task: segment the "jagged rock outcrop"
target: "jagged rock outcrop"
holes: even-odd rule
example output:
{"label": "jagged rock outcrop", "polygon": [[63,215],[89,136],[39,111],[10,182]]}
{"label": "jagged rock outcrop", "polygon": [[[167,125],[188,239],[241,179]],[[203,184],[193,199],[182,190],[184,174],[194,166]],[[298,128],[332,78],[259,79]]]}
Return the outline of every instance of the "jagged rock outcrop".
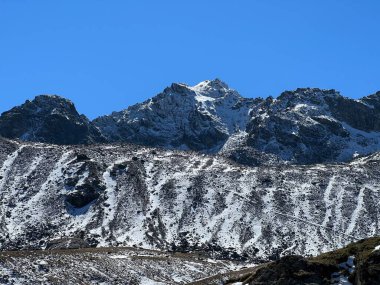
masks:
{"label": "jagged rock outcrop", "polygon": [[359,264],[358,269],[356,275],[356,284],[361,285],[380,284],[380,251],[376,250],[369,254],[369,256]]}
{"label": "jagged rock outcrop", "polygon": [[14,108],[1,114],[0,119],[0,135],[4,137],[26,141],[40,142],[58,144],[87,144],[105,141],[98,130],[90,122],[84,115],[79,115],[73,103],[66,99],[53,95],[40,95],[31,101],[27,101],[22,105]]}

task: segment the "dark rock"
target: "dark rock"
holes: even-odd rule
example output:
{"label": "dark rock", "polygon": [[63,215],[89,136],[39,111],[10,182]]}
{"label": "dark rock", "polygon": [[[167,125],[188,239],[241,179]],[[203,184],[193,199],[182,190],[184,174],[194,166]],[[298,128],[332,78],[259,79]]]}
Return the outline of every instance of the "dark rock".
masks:
{"label": "dark rock", "polygon": [[80,153],[81,154],[77,154],[76,161],[78,162],[90,160],[90,159],[86,154]]}
{"label": "dark rock", "polygon": [[[372,145],[376,148],[377,141],[370,136],[356,134],[361,131],[380,131],[380,104],[371,107],[363,103],[365,100],[373,102],[374,98],[358,100],[349,99],[342,96],[334,90],[323,90],[315,88],[300,88],[294,91],[287,91],[283,93],[275,100],[269,99],[258,105],[252,114],[252,118],[247,126],[248,138],[243,147],[250,147],[256,151],[260,151],[277,156],[281,161],[299,164],[306,164],[347,161],[351,160],[356,153],[367,154],[366,146]],[[353,149],[351,145],[355,143],[364,147]],[[252,165],[257,164],[254,159]]]}
{"label": "dark rock", "polygon": [[374,251],[368,256],[369,257],[359,264],[358,265],[356,270],[355,277],[356,284],[365,285],[369,285],[380,284],[380,250],[376,250],[378,251]]}
{"label": "dark rock", "polygon": [[95,200],[99,197],[99,193],[98,193],[92,189],[86,188],[84,187],[79,190],[74,191],[66,195],[66,201],[73,206],[77,208],[81,208],[87,205]]}
{"label": "dark rock", "polygon": [[251,276],[246,284],[255,285],[293,285],[316,284],[321,284],[326,285],[330,284],[330,278],[332,273],[337,270],[337,266],[326,265],[321,263],[317,263],[311,262],[300,256],[287,256],[258,270],[255,274]]}

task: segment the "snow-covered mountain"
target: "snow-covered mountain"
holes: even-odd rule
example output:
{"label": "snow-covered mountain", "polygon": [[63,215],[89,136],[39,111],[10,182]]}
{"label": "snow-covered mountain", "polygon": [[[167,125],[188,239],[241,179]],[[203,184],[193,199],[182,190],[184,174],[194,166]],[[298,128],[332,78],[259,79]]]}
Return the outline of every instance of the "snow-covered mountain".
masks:
{"label": "snow-covered mountain", "polygon": [[58,144],[85,144],[105,141],[99,132],[84,115],[79,115],[72,102],[68,100],[55,95],[40,95],[31,101],[27,101],[21,106],[15,107],[8,111],[3,113],[0,117],[0,135],[4,137],[29,141],[42,142]]}
{"label": "snow-covered mountain", "polygon": [[183,84],[173,84],[158,95],[140,104],[135,105],[121,112],[115,112],[108,116],[101,117],[94,120],[94,124],[98,127],[109,142],[127,142],[173,149],[196,150],[210,153],[218,151],[232,134],[240,131],[244,131],[250,118],[249,111],[257,100],[243,98],[235,91],[231,89],[222,81],[217,79],[210,81],[204,81],[193,87]]}
{"label": "snow-covered mountain", "polygon": [[267,259],[292,253],[313,254],[337,248],[351,241],[379,234],[380,155],[376,154],[345,164],[331,165],[246,167],[219,156],[141,147],[130,145],[64,146],[24,143],[1,140],[0,149],[0,219],[0,249],[44,248],[50,240],[61,238],[79,238],[94,246],[130,246],[179,251],[200,249],[227,258],[249,257],[255,259]]}
{"label": "snow-covered mountain", "polygon": [[59,144],[90,144],[96,142],[124,142],[170,149],[199,151],[203,153],[218,153],[239,163],[251,166],[281,164],[305,164],[339,162],[347,162],[360,155],[367,155],[380,150],[380,92],[357,100],[344,97],[338,91],[313,88],[301,88],[294,91],[283,92],[278,98],[248,99],[240,96],[238,92],[229,88],[224,82],[217,79],[210,81],[205,81],[193,86],[175,83],[156,96],[144,102],[107,116],[100,117],[91,122],[84,116],[79,115],[71,101],[55,96],[39,96],[33,100],[2,114],[0,118],[0,135],[8,138]]}
{"label": "snow-covered mountain", "polygon": [[[95,250],[75,251],[75,257],[54,255],[30,252],[15,262],[12,253],[0,257],[0,283],[6,280],[28,283],[28,276],[33,276],[34,280],[46,280],[46,263],[54,264],[59,259],[67,270],[79,262],[75,272],[82,272],[86,266],[97,273],[82,275],[82,280],[93,282],[92,275],[98,280],[117,283],[120,277],[128,278],[139,285],[159,280],[165,284],[180,284],[203,277],[212,272],[223,273],[230,269],[208,257],[252,262],[267,261],[291,254],[313,255],[335,249],[358,239],[379,235],[380,155],[380,92],[357,100],[342,97],[337,91],[306,88],[283,92],[278,98],[245,99],[218,79],[193,86],[174,84],[152,99],[119,112],[90,121],[78,113],[71,102],[60,97],[44,95],[2,114],[0,118],[0,135],[11,139],[0,138],[0,250],[51,249],[81,247],[99,247]],[[136,257],[134,249],[121,249],[122,246],[177,252],[197,252],[182,263],[168,255],[137,249],[143,255]],[[47,269],[57,278],[71,279],[54,266]],[[117,264],[123,264],[128,270],[116,271]],[[109,253],[104,251],[107,246],[114,248]],[[151,273],[154,266],[161,274]],[[29,264],[38,254],[40,259]]]}
{"label": "snow-covered mountain", "polygon": [[356,100],[344,97],[334,90],[324,90],[316,88],[301,88],[294,91],[286,91],[277,98],[257,99],[247,99],[240,96],[236,91],[229,89],[226,84],[217,79],[212,81],[206,81],[192,87],[184,84],[174,84],[162,93],[143,103],[135,105],[123,111],[96,119],[94,123],[109,141],[129,142],[172,149],[194,150],[210,153],[218,152],[240,163],[251,165],[257,165],[278,163],[305,164],[349,161],[359,155],[367,155],[380,149],[380,93],[365,97],[360,100]]}

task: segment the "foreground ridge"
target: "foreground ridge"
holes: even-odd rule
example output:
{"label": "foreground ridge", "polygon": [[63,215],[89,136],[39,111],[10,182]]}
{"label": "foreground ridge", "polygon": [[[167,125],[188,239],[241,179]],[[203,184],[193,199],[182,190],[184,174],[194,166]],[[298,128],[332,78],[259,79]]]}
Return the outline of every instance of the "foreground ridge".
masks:
{"label": "foreground ridge", "polygon": [[94,284],[98,283],[143,285],[150,284],[160,285],[165,284],[216,285],[224,284],[245,285],[270,284],[276,285],[285,284],[320,284],[324,285],[335,284],[341,284],[350,285],[354,284],[371,285],[380,284],[380,238],[376,237],[350,244],[346,247],[314,257],[286,256],[272,262],[268,262],[257,265],[241,262],[224,261],[211,259],[206,253],[170,253],[134,248],[94,248],[36,251],[0,252],[0,282],[4,284],[35,284],[43,282],[45,284],[74,284],[85,283]]}

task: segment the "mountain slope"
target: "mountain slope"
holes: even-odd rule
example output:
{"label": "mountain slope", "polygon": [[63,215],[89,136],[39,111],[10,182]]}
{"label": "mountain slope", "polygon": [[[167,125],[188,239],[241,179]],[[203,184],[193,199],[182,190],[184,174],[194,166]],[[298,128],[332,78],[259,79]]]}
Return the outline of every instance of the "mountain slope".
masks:
{"label": "mountain slope", "polygon": [[202,155],[188,152],[167,151],[133,146],[110,145],[83,147],[76,147],[18,143],[3,140],[1,144],[0,195],[1,209],[0,248],[5,249],[38,248],[45,247],[49,240],[64,237],[82,238],[89,244],[98,246],[121,245],[180,251],[189,250],[207,250],[225,258],[249,257],[258,260],[272,258],[289,253],[312,254],[337,248],[353,240],[379,234],[379,210],[377,206],[380,188],[379,155],[375,154],[367,158],[362,158],[349,164],[250,168],[237,165],[222,157]]}
{"label": "mountain slope", "polygon": [[29,141],[42,142],[60,144],[85,144],[99,142],[105,142],[100,133],[89,121],[85,116],[79,115],[71,101],[54,95],[40,95],[31,101],[27,101],[22,105],[3,113],[0,117],[0,135],[4,137]]}

